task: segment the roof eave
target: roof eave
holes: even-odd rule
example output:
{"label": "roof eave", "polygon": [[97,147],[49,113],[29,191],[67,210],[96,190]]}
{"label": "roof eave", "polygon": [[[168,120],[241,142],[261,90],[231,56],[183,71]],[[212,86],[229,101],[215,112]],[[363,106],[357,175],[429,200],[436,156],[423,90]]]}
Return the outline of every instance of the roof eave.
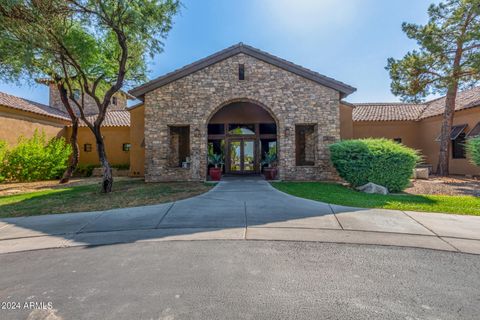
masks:
{"label": "roof eave", "polygon": [[255,48],[240,43],[209,56],[184,67],[146,83],[129,91],[129,93],[141,100],[144,100],[144,95],[148,92],[167,84],[182,78],[192,73],[224,60],[240,53],[246,54],[265,62],[320,84],[340,92],[340,97],[343,98],[356,91],[356,88],[350,86],[339,81],[327,77],[267,53]]}

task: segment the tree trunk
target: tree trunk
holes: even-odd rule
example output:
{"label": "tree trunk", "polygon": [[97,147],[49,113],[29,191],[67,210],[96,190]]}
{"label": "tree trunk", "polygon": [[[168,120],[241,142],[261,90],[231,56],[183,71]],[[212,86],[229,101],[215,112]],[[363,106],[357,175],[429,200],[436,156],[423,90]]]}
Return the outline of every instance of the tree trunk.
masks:
{"label": "tree trunk", "polygon": [[112,191],[113,181],[112,169],[108,161],[106,153],[104,141],[101,132],[100,127],[95,124],[94,127],[94,133],[96,140],[98,156],[103,170],[103,176],[101,192],[105,193],[109,193]]}
{"label": "tree trunk", "polygon": [[457,94],[458,86],[458,82],[456,82],[449,87],[447,92],[445,105],[445,109],[442,122],[440,141],[440,145],[439,160],[437,168],[437,174],[440,176],[448,176],[449,172],[449,165],[450,149],[451,141],[450,137],[455,111],[455,102]]}
{"label": "tree trunk", "polygon": [[72,154],[69,161],[69,164],[63,175],[63,176],[60,181],[60,184],[68,183],[77,167],[79,160],[79,148],[77,140],[78,130],[78,122],[79,122],[78,118],[74,118],[76,119],[72,119],[72,131],[70,139],[70,143],[72,147]]}

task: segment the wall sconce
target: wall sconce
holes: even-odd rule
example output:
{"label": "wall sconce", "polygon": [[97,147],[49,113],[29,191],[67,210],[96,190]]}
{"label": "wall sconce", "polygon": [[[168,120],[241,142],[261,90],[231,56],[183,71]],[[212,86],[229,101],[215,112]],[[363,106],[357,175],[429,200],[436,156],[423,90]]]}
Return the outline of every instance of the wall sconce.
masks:
{"label": "wall sconce", "polygon": [[200,138],[200,130],[197,128],[195,128],[194,131],[194,137],[198,138],[199,136]]}
{"label": "wall sconce", "polygon": [[286,127],[285,130],[285,136],[289,136],[290,132],[290,127]]}

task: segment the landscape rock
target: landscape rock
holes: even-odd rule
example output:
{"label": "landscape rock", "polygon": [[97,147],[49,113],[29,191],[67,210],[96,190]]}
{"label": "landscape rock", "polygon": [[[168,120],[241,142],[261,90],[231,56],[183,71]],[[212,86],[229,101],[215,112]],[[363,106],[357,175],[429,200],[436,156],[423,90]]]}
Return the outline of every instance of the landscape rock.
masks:
{"label": "landscape rock", "polygon": [[381,194],[385,195],[389,193],[387,188],[380,185],[375,184],[375,183],[370,182],[366,184],[356,188],[360,191],[362,192],[372,194]]}
{"label": "landscape rock", "polygon": [[427,168],[417,168],[415,169],[414,170],[414,177],[415,179],[419,179],[428,180],[429,178],[429,169]]}

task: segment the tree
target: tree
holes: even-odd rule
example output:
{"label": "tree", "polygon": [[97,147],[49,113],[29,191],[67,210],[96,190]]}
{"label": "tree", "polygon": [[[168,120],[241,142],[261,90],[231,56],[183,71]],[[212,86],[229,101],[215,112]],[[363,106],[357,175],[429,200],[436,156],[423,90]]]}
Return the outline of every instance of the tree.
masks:
{"label": "tree", "polygon": [[448,175],[449,165],[450,133],[454,117],[456,99],[458,91],[476,85],[480,78],[480,0],[447,0],[437,5],[433,4],[428,8],[429,22],[425,25],[418,25],[404,22],[401,27],[408,37],[417,41],[420,49],[409,52],[400,60],[389,58],[387,67],[392,81],[391,86],[392,92],[396,95],[400,95],[404,101],[420,102],[430,94],[438,93],[446,95],[441,131],[439,159],[437,173],[442,176]]}
{"label": "tree", "polygon": [[[64,79],[62,77],[63,72],[59,66],[55,64],[55,59],[54,51],[47,47],[48,39],[44,33],[31,31],[35,21],[29,18],[34,14],[38,14],[37,18],[47,22],[51,25],[56,24],[62,24],[65,20],[66,10],[47,10],[46,5],[34,11],[32,10],[29,15],[24,9],[21,17],[19,11],[13,11],[13,3],[8,4],[0,4],[0,58],[0,78],[6,81],[13,82],[20,82],[20,80],[31,82],[35,79],[41,79],[42,82],[47,77],[56,86],[58,90],[65,109],[69,115],[72,122],[72,131],[70,139],[70,143],[72,147],[72,154],[69,163],[59,183],[65,183],[69,181],[78,164],[79,158],[79,150],[77,140],[78,126],[79,120],[77,114],[68,99],[68,94]],[[29,20],[31,24],[21,23],[25,20]],[[50,5],[47,9],[53,9]],[[35,23],[40,24],[38,19]],[[74,75],[67,75],[71,77]]]}
{"label": "tree", "polygon": [[[16,25],[36,39],[41,38],[43,43],[33,42],[33,55],[38,49],[49,51],[54,58],[51,62],[60,73],[61,82],[68,93],[68,98],[78,110],[79,116],[95,136],[98,154],[103,170],[102,192],[111,192],[113,182],[112,170],[108,161],[101,131],[101,126],[105,118],[112,96],[126,85],[144,80],[146,71],[146,58],[162,51],[163,45],[161,40],[165,38],[172,25],[172,19],[179,7],[179,2],[175,0],[156,1],[146,0],[116,1],[112,0],[39,0],[35,1],[12,1],[0,6],[0,12],[9,24]],[[88,120],[83,108],[83,102],[88,95],[93,99],[98,109],[98,114],[93,122]],[[52,21],[52,12],[57,14]],[[80,95],[74,94],[78,90]]]}

